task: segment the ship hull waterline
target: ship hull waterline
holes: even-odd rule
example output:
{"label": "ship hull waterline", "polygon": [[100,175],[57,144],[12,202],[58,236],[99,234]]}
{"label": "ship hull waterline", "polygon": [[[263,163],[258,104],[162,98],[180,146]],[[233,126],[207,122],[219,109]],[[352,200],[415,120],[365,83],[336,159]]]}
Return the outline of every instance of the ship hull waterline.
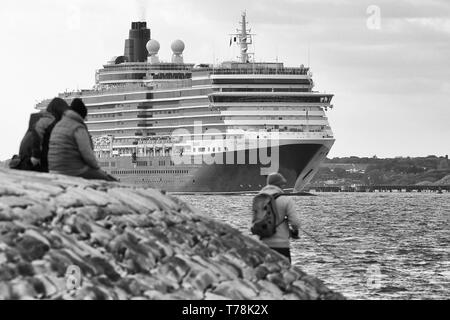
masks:
{"label": "ship hull waterline", "polygon": [[[326,158],[335,140],[330,140],[325,143],[302,143],[281,145],[278,150],[279,154],[279,165],[275,166],[268,164],[263,166],[259,154],[271,156],[271,151],[265,150],[245,150],[245,162],[240,155],[241,162],[246,164],[239,164],[238,152],[233,151],[214,154],[215,159],[223,159],[222,164],[211,164],[201,163],[195,164],[193,159],[187,164],[158,166],[159,162],[170,163],[172,159],[170,156],[152,157],[138,157],[137,163],[132,163],[131,157],[127,157],[100,159],[104,162],[108,161],[115,162],[115,167],[103,167],[107,172],[113,175],[122,182],[130,185],[150,187],[174,193],[241,193],[258,191],[266,184],[267,174],[277,171],[284,175],[288,182],[285,189],[292,189],[296,192],[301,192],[305,185],[309,183],[317,172],[321,162]],[[251,155],[258,155],[256,163],[249,160]],[[137,165],[142,162],[156,164],[145,166]]]}

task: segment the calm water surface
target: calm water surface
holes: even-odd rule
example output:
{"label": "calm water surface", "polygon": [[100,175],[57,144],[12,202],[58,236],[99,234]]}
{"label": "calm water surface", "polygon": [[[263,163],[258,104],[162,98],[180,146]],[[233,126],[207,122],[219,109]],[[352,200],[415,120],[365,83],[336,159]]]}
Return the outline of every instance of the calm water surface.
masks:
{"label": "calm water surface", "polygon": [[[299,197],[295,198],[303,223],[300,239],[292,242],[293,263],[308,273],[322,279],[329,287],[342,293],[348,298],[357,299],[450,299],[450,194],[414,193],[324,193],[314,197]],[[180,197],[206,214],[231,225],[248,235],[251,217],[250,208],[252,196],[184,196]]]}

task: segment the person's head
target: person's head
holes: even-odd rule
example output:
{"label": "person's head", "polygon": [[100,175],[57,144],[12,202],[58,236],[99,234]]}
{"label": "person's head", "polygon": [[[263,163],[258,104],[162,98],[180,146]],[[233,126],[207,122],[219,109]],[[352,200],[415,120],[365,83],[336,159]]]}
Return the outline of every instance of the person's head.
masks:
{"label": "person's head", "polygon": [[77,98],[73,100],[71,104],[71,109],[77,113],[84,119],[87,117],[88,111],[84,103],[81,99]]}
{"label": "person's head", "polygon": [[65,111],[66,111],[70,108],[69,107],[66,101],[60,98],[54,98],[50,103],[47,108],[47,111],[53,115],[56,119],[58,121],[61,119]]}
{"label": "person's head", "polygon": [[273,185],[278,187],[283,188],[287,185],[287,180],[279,173],[273,173],[269,175],[267,179],[267,185]]}

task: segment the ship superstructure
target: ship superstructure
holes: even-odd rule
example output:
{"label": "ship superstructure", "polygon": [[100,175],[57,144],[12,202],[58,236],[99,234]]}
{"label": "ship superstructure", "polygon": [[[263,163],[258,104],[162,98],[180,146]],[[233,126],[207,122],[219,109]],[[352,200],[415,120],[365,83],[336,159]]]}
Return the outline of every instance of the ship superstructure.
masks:
{"label": "ship superstructure", "polygon": [[[219,65],[185,63],[183,55],[186,46],[179,39],[172,44],[173,57],[170,62],[161,62],[158,56],[160,44],[152,38],[145,22],[133,22],[129,38],[126,42],[124,55],[113,58],[96,73],[96,86],[91,90],[66,93],[60,95],[69,101],[77,97],[82,98],[89,110],[87,124],[95,145],[95,151],[102,168],[124,182],[180,192],[242,192],[259,190],[265,183],[266,175],[277,170],[288,178],[289,186],[299,192],[311,179],[335,142],[325,112],[330,108],[333,95],[313,91],[314,84],[310,70],[304,66],[289,68],[278,62],[262,63],[251,62],[248,47],[251,43],[251,32],[247,28],[245,12],[242,16],[241,27],[234,37],[241,50],[240,61],[225,62]],[[37,107],[46,107],[44,102]]]}

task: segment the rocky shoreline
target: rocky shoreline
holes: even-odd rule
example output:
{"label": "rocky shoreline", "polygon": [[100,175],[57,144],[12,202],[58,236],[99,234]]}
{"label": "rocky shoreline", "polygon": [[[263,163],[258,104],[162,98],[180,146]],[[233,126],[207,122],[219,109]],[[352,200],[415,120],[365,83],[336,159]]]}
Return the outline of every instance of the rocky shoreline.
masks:
{"label": "rocky shoreline", "polygon": [[258,242],[225,224],[198,213],[188,205],[175,198],[152,189],[130,187],[116,183],[99,182],[61,176],[0,169],[0,299],[94,299],[217,300],[344,299],[343,295],[331,291],[319,280],[290,265],[287,260]]}

